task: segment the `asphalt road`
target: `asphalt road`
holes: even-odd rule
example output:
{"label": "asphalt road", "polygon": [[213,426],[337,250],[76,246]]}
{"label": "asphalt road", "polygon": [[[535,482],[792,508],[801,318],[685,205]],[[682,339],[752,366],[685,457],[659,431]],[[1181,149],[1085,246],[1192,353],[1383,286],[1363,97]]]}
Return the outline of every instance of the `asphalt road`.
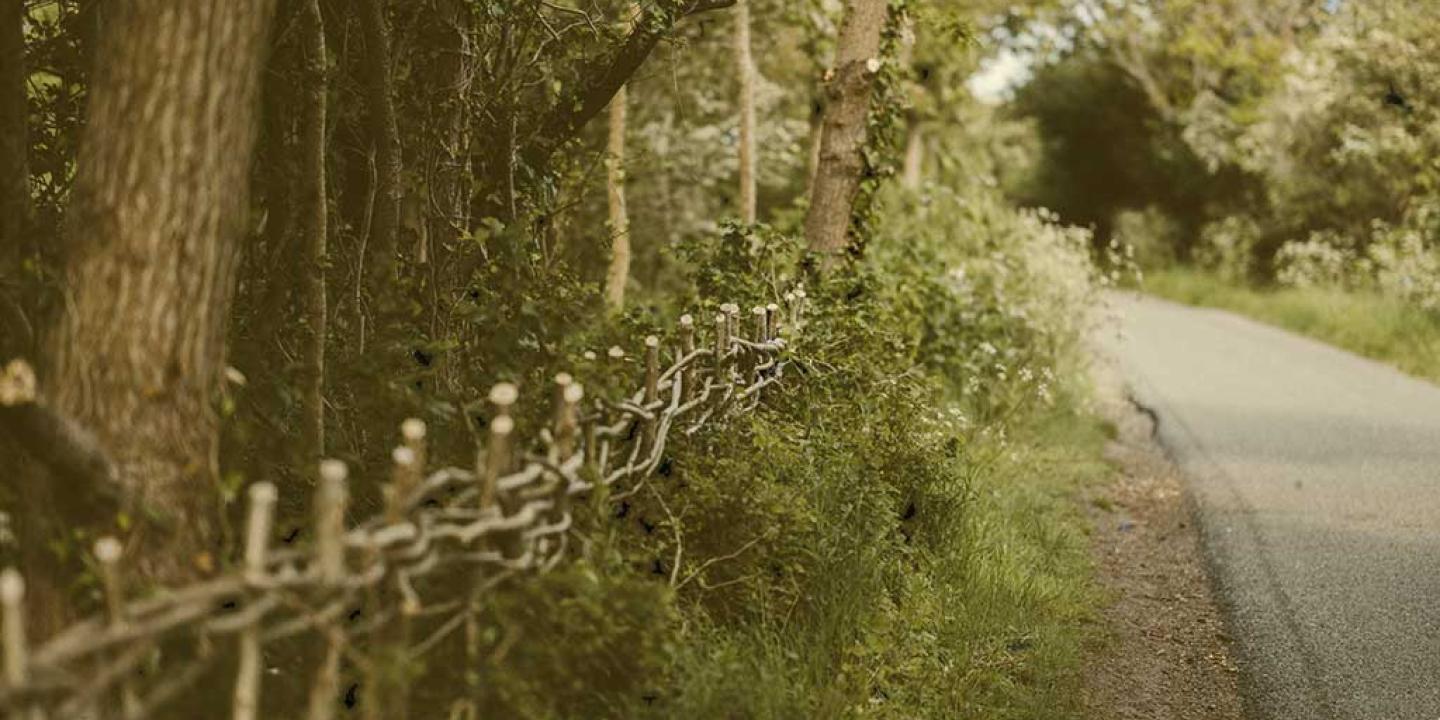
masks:
{"label": "asphalt road", "polygon": [[1208,555],[1237,647],[1248,716],[1261,720],[1437,720],[1440,716],[1440,388],[1340,350],[1227,313],[1126,296],[1117,300],[1122,319],[1106,341],[1136,402],[1157,415],[1159,437],[1189,479]]}

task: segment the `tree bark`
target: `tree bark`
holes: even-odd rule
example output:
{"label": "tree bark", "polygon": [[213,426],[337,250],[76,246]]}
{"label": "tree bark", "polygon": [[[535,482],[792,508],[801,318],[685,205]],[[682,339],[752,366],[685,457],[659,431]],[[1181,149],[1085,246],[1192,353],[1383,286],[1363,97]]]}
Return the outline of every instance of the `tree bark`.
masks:
{"label": "tree bark", "polygon": [[610,106],[608,144],[606,158],[609,225],[612,242],[611,257],[606,279],[606,295],[608,308],[617,312],[623,309],[631,262],[630,226],[625,191],[625,143],[626,137],[628,92],[623,86],[615,95]]}
{"label": "tree bark", "polygon": [[848,0],[837,43],[836,62],[827,89],[828,101],[823,121],[821,146],[805,228],[807,243],[812,251],[833,256],[847,249],[854,201],[861,182],[864,146],[867,139],[867,123],[879,59],[882,31],[887,18],[888,0]]}
{"label": "tree bark", "polygon": [[118,483],[140,510],[131,544],[142,548],[142,571],[153,577],[172,578],[205,569],[216,533],[218,420],[214,405],[224,366],[226,323],[234,287],[238,242],[245,230],[260,81],[274,0],[131,0],[109,5],[96,59],[69,214],[64,310],[48,339],[43,378],[58,412],[93,432],[114,461]]}
{"label": "tree bark", "polygon": [[403,159],[393,92],[392,65],[390,54],[390,31],[386,20],[386,0],[359,0],[358,14],[365,45],[362,61],[362,70],[367,108],[367,130],[376,153],[375,209],[370,229],[368,254],[370,287],[376,291],[383,291],[391,285],[394,275],[401,212]]}
{"label": "tree bark", "polygon": [[817,98],[813,103],[808,144],[806,171],[805,197],[809,197],[814,193],[815,179],[819,169],[822,144],[824,134],[823,127],[826,103],[822,99]]}
{"label": "tree bark", "polygon": [[739,81],[739,151],[740,215],[742,223],[753,226],[757,219],[756,141],[756,113],[754,91],[756,73],[752,54],[750,5],[748,0],[737,0],[735,7],[735,53],[737,74]]}
{"label": "tree bark", "polygon": [[326,281],[327,267],[327,181],[326,177],[327,77],[327,49],[319,0],[307,0],[300,20],[304,57],[304,81],[302,129],[301,208],[301,240],[305,253],[305,268],[302,276],[303,334],[303,369],[301,375],[301,455],[305,468],[315,468],[325,453],[325,421],[324,398],[328,310]]}

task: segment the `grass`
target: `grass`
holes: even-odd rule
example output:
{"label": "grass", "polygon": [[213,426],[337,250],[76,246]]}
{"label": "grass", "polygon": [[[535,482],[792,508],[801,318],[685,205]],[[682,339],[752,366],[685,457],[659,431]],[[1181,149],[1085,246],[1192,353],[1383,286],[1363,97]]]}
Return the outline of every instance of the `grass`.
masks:
{"label": "grass", "polygon": [[1396,299],[1372,293],[1317,288],[1297,289],[1290,288],[1258,289],[1235,286],[1212,275],[1190,270],[1179,269],[1159,272],[1146,276],[1143,290],[1160,297],[1188,304],[1229,310],[1336,346],[1391,365],[1414,376],[1440,383],[1440,318],[1409,306]]}
{"label": "grass", "polygon": [[1059,411],[1030,423],[1009,440],[979,439],[961,463],[954,482],[964,488],[965,512],[958,523],[932,535],[917,527],[913,553],[889,586],[881,607],[845,607],[853,603],[871,604],[869,593],[826,587],[828,611],[794,622],[756,628],[746,635],[719,632],[707,641],[686,643],[680,662],[680,704],[665,708],[663,715],[682,717],[790,718],[795,717],[966,718],[993,720],[1060,720],[1080,717],[1081,650],[1089,638],[1100,597],[1095,588],[1088,546],[1089,525],[1078,500],[1080,490],[1111,477],[1100,455],[1106,436],[1100,422],[1075,412]]}

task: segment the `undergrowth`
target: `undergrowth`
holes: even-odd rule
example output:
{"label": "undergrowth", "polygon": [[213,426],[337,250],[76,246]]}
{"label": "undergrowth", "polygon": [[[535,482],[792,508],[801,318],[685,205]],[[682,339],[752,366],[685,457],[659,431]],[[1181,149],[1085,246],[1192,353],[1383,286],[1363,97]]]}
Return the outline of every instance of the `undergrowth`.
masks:
{"label": "undergrowth", "polygon": [[[1079,342],[1100,279],[1088,257],[1088,233],[1057,227],[1046,214],[1016,212],[995,199],[935,191],[924,197],[887,197],[884,221],[865,261],[810,281],[812,304],[781,388],[768,391],[758,413],[731,418],[675,445],[663,472],[622,502],[591,501],[576,518],[582,560],[500,593],[489,608],[483,667],[468,675],[479,710],[522,717],[845,718],[1062,718],[1076,716],[1080,646],[1096,600],[1090,584],[1085,522],[1073,498],[1079,488],[1104,476],[1100,427],[1083,412]],[[717,237],[679,247],[676,258],[692,270],[688,289],[650,298],[614,332],[667,324],[681,311],[712,313],[720,299],[764,297],[807,276],[801,244],[783,231],[731,227]]]}

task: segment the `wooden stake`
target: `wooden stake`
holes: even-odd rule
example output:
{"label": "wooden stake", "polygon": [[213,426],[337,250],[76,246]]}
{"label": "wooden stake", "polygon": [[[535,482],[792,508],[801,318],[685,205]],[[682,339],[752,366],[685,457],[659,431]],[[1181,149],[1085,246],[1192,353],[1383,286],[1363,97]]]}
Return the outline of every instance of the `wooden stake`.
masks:
{"label": "wooden stake", "polygon": [[[754,322],[754,343],[761,344],[767,342],[767,328],[766,311],[764,307],[756,306],[751,311]],[[745,355],[744,368],[744,382],[747,386],[756,381],[756,369],[760,362],[760,357],[755,351],[747,351]]]}
{"label": "wooden stake", "polygon": [[[682,358],[688,357],[694,353],[696,348],[694,318],[687,313],[679,319],[679,330]],[[677,374],[676,380],[681,383],[682,401],[687,402],[694,397],[696,373],[693,368],[683,369]]]}
{"label": "wooden stake", "polygon": [[348,503],[348,469],[342,461],[332,459],[320,462],[320,481],[316,495],[316,556],[315,560],[321,582],[327,585],[339,585],[344,579],[345,571],[344,540],[344,518]]}
{"label": "wooden stake", "polygon": [[17,687],[25,685],[28,681],[28,649],[26,639],[23,602],[25,593],[25,584],[23,578],[17,571],[7,568],[0,575],[0,606],[4,613],[3,623],[4,639],[5,676],[8,686]]}
{"label": "wooden stake", "polygon": [[[497,481],[512,469],[513,461],[512,437],[514,426],[511,409],[518,399],[518,389],[510,383],[500,383],[492,388],[489,398],[495,413],[489,425],[490,435],[486,450],[486,466],[481,498],[481,509],[493,507],[498,503],[502,512],[508,516],[517,510],[510,497],[499,495]],[[498,537],[498,546],[506,558],[517,558],[524,554],[519,531]]]}
{"label": "wooden stake", "polygon": [[599,453],[597,433],[598,419],[602,407],[596,403],[596,417],[584,421],[583,432],[583,439],[585,458],[585,469],[597,480],[599,473]]}
{"label": "wooden stake", "polygon": [[[29,651],[26,638],[24,610],[25,582],[17,570],[6,568],[0,575],[0,612],[3,616],[3,636],[6,684],[13,688],[25,687],[29,680]],[[28,720],[44,720],[45,713],[42,707],[32,705],[27,714]]]}
{"label": "wooden stake", "polygon": [[[101,580],[105,596],[108,618],[112,628],[120,628],[128,622],[125,607],[124,589],[120,567],[120,562],[122,555],[122,544],[113,537],[103,537],[96,542],[93,551],[100,567]],[[120,693],[123,712],[126,718],[138,716],[139,712],[139,700],[129,679],[122,681]]]}
{"label": "wooden stake", "polygon": [[796,330],[796,335],[802,329],[804,321],[804,312],[807,305],[807,295],[802,286],[794,291],[795,300],[793,324]]}
{"label": "wooden stake", "polygon": [[403,521],[417,482],[416,458],[415,453],[410,447],[398,446],[392,449],[392,481],[384,490],[386,523],[395,524]]}
{"label": "wooden stake", "polygon": [[[556,376],[556,400],[554,424],[554,443],[552,447],[552,462],[559,466],[568,461],[576,451],[577,425],[579,404],[584,395],[583,387],[566,372]],[[560,523],[570,511],[570,481],[563,475],[557,473],[552,477],[555,484],[552,498],[554,505],[548,517],[551,523]]]}
{"label": "wooden stake", "polygon": [[495,413],[489,423],[489,437],[486,447],[486,457],[480,501],[481,509],[494,507],[498,498],[497,493],[498,480],[507,472],[511,464],[510,453],[510,436],[514,428],[514,422],[510,415],[510,409],[518,399],[518,390],[513,384],[501,383],[494,386],[489,395],[489,400]]}
{"label": "wooden stake", "polygon": [[729,350],[728,321],[727,316],[723,313],[717,315],[715,319],[715,332],[714,365],[715,379],[717,384],[729,383],[726,359]]}
{"label": "wooden stake", "polygon": [[555,377],[556,389],[554,428],[554,452],[553,462],[562,463],[569,459],[575,452],[578,420],[578,405],[584,394],[583,387],[574,381],[572,376],[567,373],[560,373]]}
{"label": "wooden stake", "polygon": [[[278,494],[274,485],[267,482],[253,484],[249,491],[249,514],[247,519],[244,570],[247,582],[254,583],[264,580],[269,540]],[[239,659],[232,708],[232,720],[255,720],[258,710],[263,660],[259,626],[255,625],[241,632],[239,642]]]}
{"label": "wooden stake", "polygon": [[[348,502],[348,469],[342,461],[325,459],[320,466],[320,481],[316,495],[316,538],[315,561],[321,583],[331,588],[340,586],[345,578],[344,520]],[[324,658],[312,685],[309,700],[309,720],[329,720],[334,717],[334,709],[338,701],[340,665],[345,639],[342,628],[331,626],[322,629],[325,647]]]}
{"label": "wooden stake", "polygon": [[412,466],[416,473],[416,484],[422,479],[428,463],[428,452],[426,439],[428,431],[425,422],[417,418],[411,418],[404,421],[401,426],[402,439],[406,448],[410,449],[414,456]]}
{"label": "wooden stake", "polygon": [[661,410],[652,408],[658,396],[659,360],[660,341],[658,337],[651,335],[645,339],[646,354],[645,358],[646,368],[644,395],[644,405],[647,411],[652,411],[657,415],[655,419],[645,421],[644,436],[644,447],[647,452],[655,445],[659,422],[658,417]]}

